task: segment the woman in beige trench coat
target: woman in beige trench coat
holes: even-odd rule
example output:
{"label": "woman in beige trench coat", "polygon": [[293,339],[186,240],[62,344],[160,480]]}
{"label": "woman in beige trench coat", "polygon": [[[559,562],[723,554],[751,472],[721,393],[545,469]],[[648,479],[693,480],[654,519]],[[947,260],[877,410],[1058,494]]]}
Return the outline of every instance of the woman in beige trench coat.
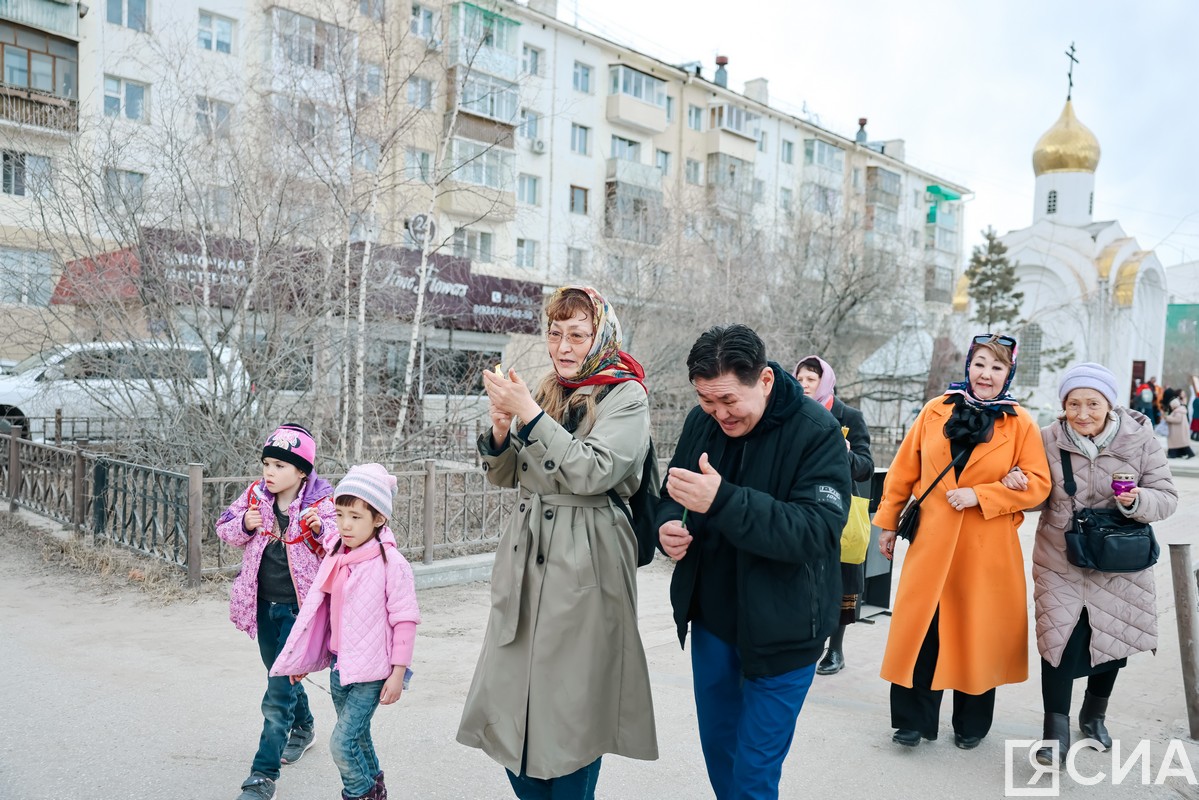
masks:
{"label": "woman in beige trench coat", "polygon": [[591,287],[562,287],[547,301],[547,343],[554,369],[533,394],[513,369],[505,376],[485,373],[493,429],[480,437],[479,448],[489,482],[521,490],[503,530],[492,574],[492,605],[482,650],[457,734],[458,742],[481,749],[505,768],[517,797],[593,798],[603,753],[653,760],[658,756],[647,665],[637,626],[636,599],[637,547],[631,526],[605,493],[611,488],[626,499],[637,490],[649,444],[648,404],[641,365],[621,349],[621,328],[610,305]]}

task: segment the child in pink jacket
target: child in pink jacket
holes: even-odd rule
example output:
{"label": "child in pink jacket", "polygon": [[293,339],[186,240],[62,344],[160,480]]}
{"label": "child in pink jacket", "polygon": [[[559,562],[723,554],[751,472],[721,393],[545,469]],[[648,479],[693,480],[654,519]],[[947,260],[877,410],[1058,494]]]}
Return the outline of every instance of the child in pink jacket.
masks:
{"label": "child in pink jacket", "polygon": [[[230,590],[230,616],[236,627],[257,640],[263,667],[269,671],[285,643],[325,553],[322,543],[338,540],[332,485],[315,472],[316,446],[308,429],[288,422],[271,433],[261,451],[262,477],[241,493],[217,521],[216,532],[227,545],[243,549],[241,569]],[[269,676],[262,702],[263,727],[249,777],[243,782],[238,800],[272,800],[282,765],[296,762],[311,747],[315,737],[313,716],[303,686]]]}
{"label": "child in pink jacket", "polygon": [[405,687],[419,615],[411,566],[396,548],[395,539],[388,526],[397,481],[379,463],[353,466],[334,491],[338,528],[341,538],[321,565],[286,644],[270,672],[274,676],[290,676],[294,684],[308,673],[331,666],[330,689],[338,720],[330,740],[331,753],[342,777],[344,799],[384,800],[387,796],[383,774],[371,740],[370,724],[377,705],[395,703]]}

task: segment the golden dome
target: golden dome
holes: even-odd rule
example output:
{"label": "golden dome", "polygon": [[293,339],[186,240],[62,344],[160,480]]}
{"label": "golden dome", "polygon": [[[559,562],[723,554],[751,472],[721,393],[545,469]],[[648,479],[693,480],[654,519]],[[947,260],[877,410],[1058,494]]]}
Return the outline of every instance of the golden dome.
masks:
{"label": "golden dome", "polygon": [[1040,137],[1033,151],[1033,166],[1036,177],[1047,173],[1064,172],[1095,172],[1100,156],[1099,142],[1093,133],[1076,118],[1071,102],[1068,100],[1059,118],[1052,127]]}
{"label": "golden dome", "polygon": [[953,311],[961,313],[967,311],[969,307],[970,298],[969,293],[970,281],[967,275],[963,273],[958,280],[953,293],[952,304]]}

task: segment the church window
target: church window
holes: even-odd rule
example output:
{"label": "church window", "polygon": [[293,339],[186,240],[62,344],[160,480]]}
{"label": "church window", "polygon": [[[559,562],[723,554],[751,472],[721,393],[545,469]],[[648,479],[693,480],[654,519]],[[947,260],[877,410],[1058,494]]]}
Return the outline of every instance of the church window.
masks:
{"label": "church window", "polygon": [[1094,196],[1093,191],[1090,195],[1089,204],[1089,209],[1088,213],[1093,215]]}
{"label": "church window", "polygon": [[1047,205],[1047,214],[1055,214],[1057,210],[1057,190],[1050,190],[1048,194]]}
{"label": "church window", "polygon": [[[1036,323],[1030,323],[1023,328],[1018,338],[1019,344],[1019,367],[1013,382],[1018,386],[1035,387],[1040,385],[1041,362],[1043,331],[1040,325]],[[1049,195],[1054,198],[1054,192]]]}

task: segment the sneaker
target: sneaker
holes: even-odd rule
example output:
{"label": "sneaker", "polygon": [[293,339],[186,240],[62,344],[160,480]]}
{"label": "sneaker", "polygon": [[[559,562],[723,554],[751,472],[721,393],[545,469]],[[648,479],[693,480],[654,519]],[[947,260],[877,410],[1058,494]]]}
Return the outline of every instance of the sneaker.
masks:
{"label": "sneaker", "polygon": [[281,764],[286,765],[293,764],[300,760],[304,753],[313,746],[315,738],[314,728],[305,729],[297,728],[291,731],[288,741],[282,753]]}
{"label": "sneaker", "polygon": [[268,778],[258,773],[253,773],[245,780],[241,786],[242,791],[236,800],[273,800],[277,797],[275,781]]}

